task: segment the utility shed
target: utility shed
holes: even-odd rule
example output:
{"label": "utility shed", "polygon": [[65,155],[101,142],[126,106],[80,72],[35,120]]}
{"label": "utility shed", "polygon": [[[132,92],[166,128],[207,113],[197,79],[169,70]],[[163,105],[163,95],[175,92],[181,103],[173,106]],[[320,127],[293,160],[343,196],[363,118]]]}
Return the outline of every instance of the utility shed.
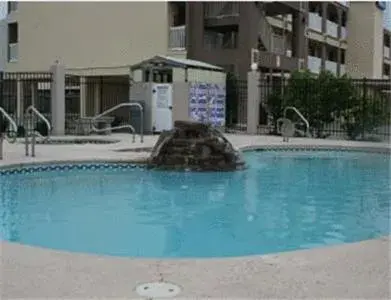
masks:
{"label": "utility shed", "polygon": [[225,125],[226,74],[223,68],[199,61],[159,55],[143,61],[132,66],[130,76],[133,82],[130,94],[130,100],[140,102],[144,107],[144,116],[145,122],[144,127],[147,132],[159,132],[172,129],[173,125],[176,120],[193,120],[211,123],[216,126],[221,127]]}

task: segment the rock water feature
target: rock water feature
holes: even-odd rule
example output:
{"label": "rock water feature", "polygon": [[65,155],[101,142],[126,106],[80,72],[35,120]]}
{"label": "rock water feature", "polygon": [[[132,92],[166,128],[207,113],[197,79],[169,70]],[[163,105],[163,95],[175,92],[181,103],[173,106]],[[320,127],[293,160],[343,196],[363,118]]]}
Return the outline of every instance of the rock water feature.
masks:
{"label": "rock water feature", "polygon": [[245,168],[245,163],[241,156],[239,151],[235,150],[231,143],[226,139],[220,131],[207,124],[185,121],[176,121],[174,125],[174,129],[169,131],[163,131],[153,149],[149,162],[149,167],[159,169],[170,169],[200,171],[231,171]]}

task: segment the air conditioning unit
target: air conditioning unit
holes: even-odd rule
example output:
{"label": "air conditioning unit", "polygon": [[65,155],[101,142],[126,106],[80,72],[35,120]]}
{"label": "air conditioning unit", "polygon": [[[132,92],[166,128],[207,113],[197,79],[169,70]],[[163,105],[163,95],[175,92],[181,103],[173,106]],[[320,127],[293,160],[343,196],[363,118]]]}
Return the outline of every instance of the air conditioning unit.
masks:
{"label": "air conditioning unit", "polygon": [[252,48],[251,51],[251,70],[256,71],[258,69],[259,55],[259,50],[254,48]]}
{"label": "air conditioning unit", "polygon": [[303,59],[299,59],[298,62],[298,68],[299,70],[303,70],[306,69],[305,64],[305,60]]}
{"label": "air conditioning unit", "polygon": [[305,26],[304,33],[305,38],[309,38],[309,29],[310,28],[306,27]]}
{"label": "air conditioning unit", "polygon": [[255,63],[258,64],[259,60],[259,50],[254,48],[252,48],[251,51],[251,64]]}

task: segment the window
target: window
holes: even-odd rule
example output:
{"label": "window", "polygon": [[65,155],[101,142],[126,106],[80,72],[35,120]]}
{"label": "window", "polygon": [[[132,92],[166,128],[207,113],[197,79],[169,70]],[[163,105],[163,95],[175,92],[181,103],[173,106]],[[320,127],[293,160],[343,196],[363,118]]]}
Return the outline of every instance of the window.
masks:
{"label": "window", "polygon": [[11,23],[9,24],[8,25],[8,61],[11,62],[16,61],[18,58],[18,23]]}
{"label": "window", "polygon": [[8,1],[7,4],[7,11],[9,15],[12,12],[17,10],[18,6],[18,2],[16,1]]}
{"label": "window", "polygon": [[340,59],[341,59],[340,63],[343,64],[345,64],[345,60],[346,52],[344,49],[341,49],[341,55]]}
{"label": "window", "polygon": [[383,66],[383,75],[389,76],[391,75],[390,70],[390,65],[384,63]]}
{"label": "window", "polygon": [[206,29],[204,32],[204,45],[205,49],[233,49],[237,48],[238,44],[238,26],[237,25],[233,26],[222,27],[214,30],[210,30]]}
{"label": "window", "polygon": [[385,47],[389,47],[390,49],[390,35],[389,35],[386,33],[384,33],[384,45]]}

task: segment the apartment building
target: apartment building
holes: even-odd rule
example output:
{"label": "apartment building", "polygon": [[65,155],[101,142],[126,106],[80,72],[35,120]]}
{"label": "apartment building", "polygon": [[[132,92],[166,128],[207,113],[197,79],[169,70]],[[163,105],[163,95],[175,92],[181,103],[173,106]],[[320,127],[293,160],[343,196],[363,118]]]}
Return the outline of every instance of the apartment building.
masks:
{"label": "apartment building", "polygon": [[54,62],[58,61],[71,69],[92,70],[97,74],[113,75],[129,73],[129,66],[158,54],[166,54],[168,47],[168,4],[163,2],[23,2],[8,2],[8,14],[6,18],[8,25],[8,53],[6,69],[10,71],[40,71],[47,70]]}
{"label": "apartment building", "polygon": [[4,20],[0,20],[0,71],[3,71],[5,68],[7,61],[7,22]]}
{"label": "apartment building", "polygon": [[6,68],[10,71],[36,71],[45,70],[57,60],[74,70],[94,70],[94,74],[112,75],[125,74],[129,71],[128,66],[159,54],[199,60],[223,66],[244,78],[252,62],[256,60],[262,72],[276,75],[307,68],[314,74],[326,69],[340,76],[346,73],[354,77],[380,78],[390,76],[390,32],[383,28],[383,12],[378,2],[285,2],[274,1],[270,2],[112,2],[9,2],[6,22],[8,35]]}

